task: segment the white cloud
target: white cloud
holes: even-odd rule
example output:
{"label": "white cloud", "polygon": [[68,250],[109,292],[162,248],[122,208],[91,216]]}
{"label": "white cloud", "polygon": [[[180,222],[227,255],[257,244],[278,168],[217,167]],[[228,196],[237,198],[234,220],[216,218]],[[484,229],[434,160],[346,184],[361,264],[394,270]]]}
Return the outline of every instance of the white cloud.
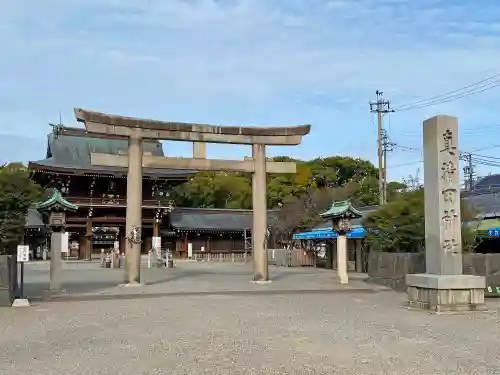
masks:
{"label": "white cloud", "polygon": [[[499,21],[500,9],[494,2],[483,2],[480,8],[475,1],[411,0],[285,0],[155,0],[143,1],[109,0],[105,2],[94,0],[33,2],[11,2],[0,16],[0,26],[11,31],[1,35],[0,40],[8,57],[0,62],[0,69],[9,74],[0,83],[0,108],[11,121],[29,104],[35,121],[37,114],[56,116],[61,109],[68,112],[74,106],[89,106],[101,110],[169,119],[246,123],[259,122],[311,122],[316,126],[302,154],[333,152],[326,136],[334,123],[337,152],[373,156],[373,131],[367,103],[379,88],[397,104],[448,91],[483,78],[481,73],[496,68],[500,59]],[[496,117],[492,104],[498,102],[498,92],[491,91],[480,96],[442,106],[439,110],[458,115],[465,121],[487,121]],[[422,119],[437,112],[434,107],[394,116],[394,130],[419,127]],[[0,118],[0,131],[4,128]]]}

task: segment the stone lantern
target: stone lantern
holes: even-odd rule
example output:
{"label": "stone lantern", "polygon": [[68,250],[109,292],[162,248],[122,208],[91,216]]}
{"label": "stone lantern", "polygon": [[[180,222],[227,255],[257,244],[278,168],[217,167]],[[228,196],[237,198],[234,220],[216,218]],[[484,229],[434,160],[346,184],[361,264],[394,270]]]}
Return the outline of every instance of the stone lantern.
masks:
{"label": "stone lantern", "polygon": [[351,225],[351,220],[362,217],[361,212],[354,208],[348,199],[344,201],[334,201],[328,210],[320,215],[321,218],[326,219],[331,219],[332,223],[332,231],[337,232],[337,272],[339,280],[341,284],[348,284],[347,265],[347,234],[352,230]]}
{"label": "stone lantern", "polygon": [[45,201],[37,204],[36,208],[40,213],[48,215],[48,224],[51,229],[50,254],[50,291],[52,293],[61,291],[61,279],[60,275],[61,271],[61,254],[63,246],[67,246],[67,243],[63,245],[63,241],[67,241],[67,237],[65,236],[66,220],[66,212],[75,212],[79,207],[71,203],[64,198],[58,190],[54,189],[51,197]]}

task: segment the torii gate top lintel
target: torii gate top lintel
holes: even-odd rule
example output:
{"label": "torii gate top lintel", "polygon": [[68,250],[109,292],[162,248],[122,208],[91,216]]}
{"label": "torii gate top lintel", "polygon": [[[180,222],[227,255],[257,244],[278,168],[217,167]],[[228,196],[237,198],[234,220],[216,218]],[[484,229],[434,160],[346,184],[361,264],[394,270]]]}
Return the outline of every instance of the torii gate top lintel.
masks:
{"label": "torii gate top lintel", "polygon": [[173,122],[168,122],[113,115],[76,108],[74,110],[77,121],[84,122],[87,132],[108,135],[117,135],[128,136],[139,129],[139,135],[145,138],[172,139],[184,141],[223,143],[258,144],[281,145],[296,145],[300,143],[302,137],[310,132],[311,125],[285,126],[262,127],[254,126],[223,126],[193,123]]}

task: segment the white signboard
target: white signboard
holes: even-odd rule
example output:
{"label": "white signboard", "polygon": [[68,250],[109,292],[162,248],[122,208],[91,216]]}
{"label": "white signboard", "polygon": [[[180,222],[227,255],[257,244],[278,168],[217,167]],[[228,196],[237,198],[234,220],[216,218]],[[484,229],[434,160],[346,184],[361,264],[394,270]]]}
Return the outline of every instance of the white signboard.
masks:
{"label": "white signboard", "polygon": [[17,261],[20,262],[25,262],[29,261],[29,246],[27,245],[18,245],[17,248]]}
{"label": "white signboard", "polygon": [[113,246],[115,251],[119,249],[119,241],[114,241],[114,246]]}
{"label": "white signboard", "polygon": [[61,235],[61,253],[68,253],[69,251],[69,233],[67,232],[63,232]]}
{"label": "white signboard", "polygon": [[193,254],[193,245],[192,243],[188,243],[188,258],[192,258]]}
{"label": "white signboard", "polygon": [[152,240],[152,248],[155,249],[161,249],[161,237],[153,237]]}

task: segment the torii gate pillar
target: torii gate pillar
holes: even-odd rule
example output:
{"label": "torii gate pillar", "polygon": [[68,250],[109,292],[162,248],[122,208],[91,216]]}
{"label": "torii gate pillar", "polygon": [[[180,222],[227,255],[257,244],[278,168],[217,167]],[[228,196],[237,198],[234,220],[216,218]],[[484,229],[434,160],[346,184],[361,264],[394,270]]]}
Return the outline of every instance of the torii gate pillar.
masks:
{"label": "torii gate pillar", "polygon": [[265,145],[261,144],[254,144],[252,147],[252,156],[255,170],[253,174],[252,183],[253,213],[252,247],[254,267],[254,274],[253,281],[258,282],[264,282],[269,281],[267,245],[267,180],[265,149]]}
{"label": "torii gate pillar", "polygon": [[126,224],[125,232],[126,234],[125,249],[125,268],[124,281],[125,285],[140,285],[141,242],[142,210],[142,158],[143,154],[141,137],[137,135],[133,135],[129,136],[128,151],[127,191]]}

